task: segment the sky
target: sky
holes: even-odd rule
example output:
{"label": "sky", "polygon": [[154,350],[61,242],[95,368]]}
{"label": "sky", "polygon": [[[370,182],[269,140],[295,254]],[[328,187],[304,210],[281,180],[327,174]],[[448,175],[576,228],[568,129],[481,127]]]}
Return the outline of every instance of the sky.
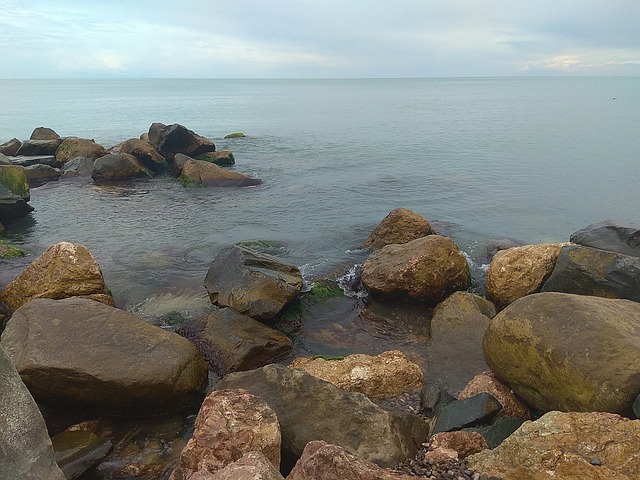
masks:
{"label": "sky", "polygon": [[94,78],[113,77],[138,78],[323,78],[566,75],[597,76],[640,75],[640,0],[257,0],[0,0],[0,78]]}

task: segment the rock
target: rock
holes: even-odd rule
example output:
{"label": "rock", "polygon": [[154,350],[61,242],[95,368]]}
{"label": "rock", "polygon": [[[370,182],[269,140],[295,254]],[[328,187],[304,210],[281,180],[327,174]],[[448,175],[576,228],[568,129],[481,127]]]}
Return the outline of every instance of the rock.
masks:
{"label": "rock", "polygon": [[192,157],[196,157],[204,153],[215,151],[215,144],[206,138],[196,134],[192,131],[181,125],[177,124],[166,126],[159,123],[153,123],[149,130],[149,141],[163,157],[170,161],[174,158],[175,154],[180,153]]}
{"label": "rock", "polygon": [[395,473],[351,454],[345,449],[339,446],[331,444],[321,440],[316,440],[308,443],[304,449],[301,457],[287,478],[289,480],[408,480],[412,477]]}
{"label": "rock", "polygon": [[275,257],[257,252],[237,245],[231,245],[224,248],[219,252],[210,266],[204,281],[204,285],[213,304],[225,307],[230,307],[239,312],[259,320],[271,320],[292,300],[300,293],[303,285],[302,276],[298,268],[294,266],[283,262]]}
{"label": "rock", "polygon": [[587,226],[583,229],[573,233],[570,238],[571,242],[585,246],[618,253],[631,256],[640,257],[640,225],[623,225],[609,221],[605,221]]}
{"label": "rock", "polygon": [[200,471],[188,478],[191,480],[285,480],[280,473],[261,452],[247,452],[238,460],[228,465],[212,474],[206,471]]}
{"label": "rock", "polygon": [[214,311],[206,318],[199,318],[179,328],[177,332],[194,342],[212,370],[222,376],[234,371],[251,370],[273,362],[292,350],[292,342],[286,335],[230,308],[223,308]]}
{"label": "rock", "polygon": [[33,188],[59,179],[61,175],[61,171],[48,165],[38,164],[24,168],[24,172],[30,187]]}
{"label": "rock", "polygon": [[224,136],[225,139],[242,138],[246,137],[246,135],[244,133],[240,132],[234,132]]}
{"label": "rock", "polygon": [[104,147],[94,142],[95,140],[71,137],[64,139],[55,152],[55,158],[61,165],[76,157],[82,157],[94,160],[108,154],[108,153]]}
{"label": "rock", "polygon": [[409,360],[403,352],[396,350],[384,352],[376,356],[361,354],[350,355],[340,360],[329,360],[319,357],[298,357],[291,363],[290,367],[302,370],[316,377],[329,382],[344,390],[354,392],[360,392],[372,398],[390,396],[396,396],[422,389],[423,381],[423,375],[419,366]]}
{"label": "rock", "polygon": [[501,308],[503,308],[517,299],[530,294],[539,292],[542,286],[553,270],[560,250],[564,244],[540,244],[521,246],[498,251],[492,259],[486,274],[487,290],[487,296]]}
{"label": "rock", "polygon": [[61,138],[53,129],[45,127],[38,127],[33,130],[29,140],[56,140]]}
{"label": "rock", "polygon": [[12,163],[10,159],[6,156],[4,154],[0,153],[0,165],[12,165]]}
{"label": "rock", "polygon": [[15,156],[20,148],[22,143],[18,138],[14,138],[10,140],[1,144],[0,145],[0,153],[9,156]]}
{"label": "rock", "polygon": [[632,407],[633,412],[636,418],[640,418],[640,395],[637,396],[635,400]]}
{"label": "rock", "polygon": [[282,437],[282,453],[283,471],[289,471],[301,455],[307,443],[313,440],[322,440],[342,447],[349,453],[382,466],[390,467],[414,455],[421,444],[427,438],[428,427],[425,421],[417,415],[405,413],[392,413],[377,406],[363,394],[343,391],[332,384],[316,378],[302,371],[274,364],[251,371],[228,374],[218,385],[216,389],[243,388],[263,398],[275,411],[280,422]]}
{"label": "rock", "polygon": [[37,155],[35,156],[26,156],[14,157],[11,161],[13,165],[25,167],[36,165],[47,165],[53,167],[58,167],[59,165],[54,156],[55,155]]}
{"label": "rock", "polygon": [[194,345],[178,335],[152,325],[126,312],[88,299],[74,298],[55,300],[40,298],[31,301],[14,312],[2,335],[2,344],[27,386],[38,401],[53,407],[75,408],[93,413],[116,416],[147,416],[178,410],[194,403],[207,383],[207,368]]}
{"label": "rock", "polygon": [[0,406],[0,478],[6,479],[35,480],[65,480],[65,476],[54,461],[54,453],[44,420],[34,400],[2,346],[0,347]]}
{"label": "rock", "polygon": [[626,480],[640,478],[640,458],[637,447],[640,440],[640,423],[608,413],[572,413],[550,412],[534,422],[526,422],[499,446],[493,450],[485,450],[466,459],[469,467],[485,474],[506,479],[541,480],[545,479]]}
{"label": "rock", "polygon": [[428,221],[418,214],[410,210],[403,208],[396,208],[389,213],[372,232],[362,245],[363,248],[367,248],[378,249],[386,245],[393,244],[403,244],[422,237],[435,234]]}
{"label": "rock", "polygon": [[7,188],[4,185],[0,184],[0,222],[23,217],[34,210],[26,201],[13,193]]}
{"label": "rock", "polygon": [[167,160],[161,155],[155,149],[149,142],[141,139],[130,139],[111,148],[110,152],[114,154],[119,154],[126,153],[134,156],[147,168],[156,174],[166,172],[169,168]]}
{"label": "rock", "polygon": [[456,398],[438,385],[431,383],[426,383],[424,387],[421,389],[420,396],[420,410],[425,416],[432,417],[443,407],[456,400]]}
{"label": "rock", "polygon": [[432,433],[447,432],[457,430],[483,422],[495,416],[502,408],[501,404],[491,395],[487,393],[480,393],[476,395],[462,400],[457,400],[446,405],[436,412],[436,421]]}
{"label": "rock", "polygon": [[184,186],[190,186],[195,185],[209,187],[240,187],[260,185],[262,181],[258,179],[254,179],[242,174],[224,169],[215,164],[200,160],[188,160],[183,164],[181,172],[180,180]]}
{"label": "rock", "polygon": [[60,170],[64,176],[90,176],[93,170],[94,160],[84,157],[75,157],[63,165]]}
{"label": "rock", "polygon": [[457,453],[456,458],[464,459],[470,455],[477,453],[485,449],[489,448],[487,442],[481,434],[476,432],[462,431],[456,431],[454,432],[442,432],[434,434],[429,440],[429,451],[438,448],[443,448],[453,450]]}
{"label": "rock", "polygon": [[213,473],[238,460],[245,454],[253,451],[262,453],[277,469],[280,465],[280,454],[281,440],[279,423],[276,414],[262,399],[243,390],[218,390],[209,394],[205,399],[196,418],[193,435],[182,452],[179,464],[170,476],[170,480],[188,480],[196,472],[203,470]]}
{"label": "rock", "polygon": [[186,155],[178,153],[174,156],[173,165],[173,173],[176,177],[180,177],[183,167],[186,162],[194,159]]}
{"label": "rock", "polygon": [[495,448],[516,431],[525,421],[523,418],[518,417],[502,416],[498,412],[498,416],[487,426],[466,428],[462,431],[471,431],[479,433],[484,437],[490,449]]}
{"label": "rock", "polygon": [[438,305],[433,312],[429,330],[431,339],[426,354],[428,361],[426,376],[430,376],[429,365],[451,365],[446,374],[445,384],[450,385],[457,385],[456,390],[458,390],[475,375],[488,369],[484,359],[482,344],[483,335],[491,319],[495,314],[495,307],[490,302],[479,296],[466,292],[455,292]]}
{"label": "rock", "polygon": [[2,165],[0,168],[0,221],[4,221],[23,217],[34,209],[27,203],[30,199],[30,191],[26,176],[23,167],[12,165]]}
{"label": "rock", "polygon": [[466,289],[469,282],[469,269],[465,257],[461,254],[453,240],[437,235],[429,235],[401,245],[388,245],[372,253],[364,263],[362,270],[362,282],[372,295],[392,299],[405,299],[430,304],[437,304],[455,291]]}
{"label": "rock", "polygon": [[62,470],[67,480],[78,478],[86,472],[100,463],[109,453],[113,448],[113,444],[109,438],[99,438],[95,433],[88,431],[67,431],[58,434],[52,438],[53,447],[55,451],[55,457],[56,461]]}
{"label": "rock", "polygon": [[640,304],[632,301],[558,293],[540,293],[524,297],[514,302],[493,319],[485,334],[483,345],[487,362],[493,372],[530,406],[540,410],[629,412],[640,386]]}
{"label": "rock", "polygon": [[640,258],[577,245],[562,247],[553,272],[542,288],[542,292],[559,292],[598,296],[608,298],[622,298],[640,302]]}
{"label": "rock", "polygon": [[15,154],[15,156],[43,156],[54,155],[56,151],[63,141],[59,137],[58,139],[42,140],[25,140]]}
{"label": "rock", "polygon": [[127,180],[139,178],[147,179],[152,177],[153,173],[140,162],[134,155],[126,154],[108,154],[98,158],[94,161],[93,168],[91,175],[95,182],[109,182]]}
{"label": "rock", "polygon": [[36,259],[15,279],[0,293],[0,302],[4,302],[12,311],[36,298],[44,298],[59,299],[69,297],[79,297],[90,298],[109,305],[116,305],[105,283],[99,265],[86,247],[66,242],[61,242],[52,246]]}
{"label": "rock", "polygon": [[235,160],[234,156],[232,152],[228,150],[221,150],[223,151],[208,152],[198,156],[197,159],[198,160],[206,161],[221,166],[230,166],[235,165]]}
{"label": "rock", "polygon": [[498,380],[494,373],[487,371],[476,375],[465,387],[458,396],[458,400],[462,400],[471,397],[483,392],[489,393],[501,403],[502,409],[498,415],[503,416],[519,417],[527,420],[531,418],[528,407],[520,400],[516,396],[508,387]]}

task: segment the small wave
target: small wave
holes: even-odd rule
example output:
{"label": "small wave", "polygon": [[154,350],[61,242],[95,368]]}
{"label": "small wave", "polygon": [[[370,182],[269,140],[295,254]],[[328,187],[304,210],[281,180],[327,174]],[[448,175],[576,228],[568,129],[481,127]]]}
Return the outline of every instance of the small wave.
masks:
{"label": "small wave", "polygon": [[352,298],[363,298],[368,296],[368,293],[361,282],[361,278],[362,264],[355,264],[343,275],[337,278],[337,283],[345,295]]}

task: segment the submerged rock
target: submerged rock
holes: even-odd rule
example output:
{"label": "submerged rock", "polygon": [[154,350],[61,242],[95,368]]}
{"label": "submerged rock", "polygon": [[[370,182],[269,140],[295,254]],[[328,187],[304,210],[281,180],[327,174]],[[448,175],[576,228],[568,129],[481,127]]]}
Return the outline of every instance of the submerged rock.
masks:
{"label": "submerged rock", "polygon": [[484,338],[485,357],[492,371],[529,405],[544,412],[552,410],[571,411],[601,411],[621,413],[630,412],[640,387],[640,303],[630,301],[560,293],[540,293],[524,297],[511,304],[491,321]]}
{"label": "submerged rock", "polygon": [[370,248],[377,249],[390,244],[403,244],[416,239],[429,235],[435,234],[428,221],[418,214],[407,209],[403,208],[398,208],[391,211],[371,233],[362,246],[364,248]]}
{"label": "submerged rock", "polygon": [[221,166],[230,166],[235,165],[235,160],[234,156],[232,152],[228,150],[221,150],[223,151],[208,152],[198,156],[196,160],[201,160],[209,162]]}
{"label": "submerged rock", "polygon": [[238,187],[253,186],[262,184],[261,180],[252,178],[240,173],[230,171],[222,168],[215,164],[207,161],[190,159],[182,165],[180,180],[184,186],[198,185],[206,187]]}
{"label": "submerged rock", "polygon": [[84,298],[69,298],[58,300],[39,298],[31,301],[14,312],[3,333],[1,342],[34,397],[46,405],[115,416],[144,416],[170,412],[194,404],[207,382],[207,367],[194,345],[178,335],[154,326],[124,311]]}
{"label": "submerged rock", "polygon": [[116,305],[106,285],[99,265],[86,247],[66,242],[61,242],[52,246],[36,259],[15,279],[0,292],[0,302],[5,303],[12,311],[36,298],[45,298],[58,299],[70,297],[77,297],[90,298],[104,303],[108,305]]}
{"label": "submerged rock", "polygon": [[362,269],[362,282],[372,295],[388,299],[405,299],[434,305],[442,301],[455,291],[467,289],[469,281],[469,269],[466,258],[462,255],[452,239],[437,235],[429,235],[401,245],[388,245],[372,253],[365,262]]}

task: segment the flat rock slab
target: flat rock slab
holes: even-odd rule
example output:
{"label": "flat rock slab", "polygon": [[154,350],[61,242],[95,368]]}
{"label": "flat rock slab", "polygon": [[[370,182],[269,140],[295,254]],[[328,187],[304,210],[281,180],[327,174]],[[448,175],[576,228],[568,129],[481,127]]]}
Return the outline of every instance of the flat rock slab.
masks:
{"label": "flat rock slab", "polygon": [[178,335],[152,325],[127,312],[87,299],[68,298],[62,300],[36,299],[16,310],[6,326],[1,342],[34,397],[45,404],[115,416],[152,415],[177,410],[192,404],[199,398],[207,383],[207,367],[194,345]]}
{"label": "flat rock slab", "polygon": [[591,247],[637,257],[640,257],[640,225],[634,224],[623,225],[607,221],[590,225],[572,234],[570,240],[573,242],[584,246]]}

